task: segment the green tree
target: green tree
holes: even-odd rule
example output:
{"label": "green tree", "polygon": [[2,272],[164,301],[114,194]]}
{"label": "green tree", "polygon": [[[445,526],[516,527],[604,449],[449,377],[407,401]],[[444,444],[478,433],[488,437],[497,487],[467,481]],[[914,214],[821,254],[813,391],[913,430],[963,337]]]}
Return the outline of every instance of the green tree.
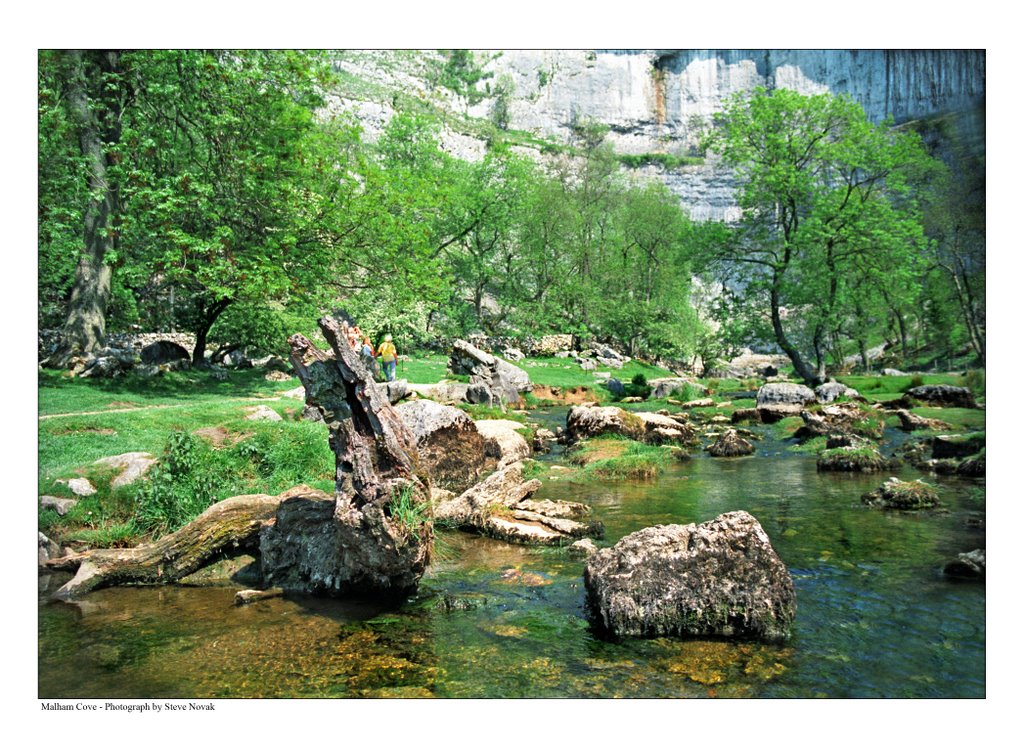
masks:
{"label": "green tree", "polygon": [[927,168],[930,160],[916,135],[869,123],[861,107],[847,98],[827,95],[805,96],[781,88],[771,92],[758,88],[751,96],[733,98],[718,117],[706,144],[734,168],[740,183],[741,229],[719,253],[721,262],[750,268],[751,294],[765,293],[775,341],[791,360],[799,376],[812,385],[823,382],[829,341],[857,307],[854,289],[864,290],[869,287],[857,284],[857,276],[866,266],[883,267],[911,281],[913,273],[908,273],[925,246],[919,213],[909,178]]}

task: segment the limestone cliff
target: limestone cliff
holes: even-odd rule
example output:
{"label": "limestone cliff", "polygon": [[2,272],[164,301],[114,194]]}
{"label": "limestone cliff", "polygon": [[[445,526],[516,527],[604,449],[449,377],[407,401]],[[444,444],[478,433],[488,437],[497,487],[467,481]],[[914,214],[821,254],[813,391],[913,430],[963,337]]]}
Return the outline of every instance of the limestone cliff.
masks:
{"label": "limestone cliff", "polygon": [[729,96],[759,86],[788,88],[804,93],[828,92],[851,95],[875,122],[890,117],[896,122],[959,112],[967,117],[957,126],[984,145],[985,61],[985,50],[495,50],[476,53],[492,77],[478,86],[487,96],[472,106],[429,82],[439,56],[434,52],[338,52],[336,67],[353,83],[340,92],[334,108],[355,110],[372,138],[388,119],[396,90],[451,115],[444,142],[449,151],[463,158],[480,158],[485,149],[478,125],[493,117],[499,80],[507,91],[508,129],[524,133],[523,147],[535,147],[541,139],[564,143],[570,138],[574,123],[593,119],[611,127],[607,138],[621,155],[658,153],[691,158],[692,163],[668,169],[650,165],[643,170],[663,180],[697,219],[728,219],[737,216],[731,177],[696,149],[700,131]]}

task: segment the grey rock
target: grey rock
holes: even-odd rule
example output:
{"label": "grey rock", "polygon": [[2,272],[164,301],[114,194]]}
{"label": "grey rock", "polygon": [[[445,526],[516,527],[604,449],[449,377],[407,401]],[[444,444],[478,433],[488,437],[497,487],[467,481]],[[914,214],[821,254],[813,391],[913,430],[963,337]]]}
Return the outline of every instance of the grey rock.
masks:
{"label": "grey rock", "polygon": [[250,414],[246,416],[244,420],[251,421],[267,421],[276,422],[284,420],[276,411],[265,405],[249,408]]}
{"label": "grey rock", "polygon": [[708,452],[713,456],[718,457],[731,457],[751,455],[755,452],[755,448],[753,444],[740,436],[735,429],[726,429],[717,439],[717,441],[708,448]]}
{"label": "grey rock", "polygon": [[156,458],[151,454],[143,452],[130,452],[96,460],[93,464],[99,466],[116,469],[121,472],[111,482],[111,488],[118,488],[129,484],[143,477],[148,471],[151,466],[157,462]]}
{"label": "grey rock", "polygon": [[986,572],[986,549],[977,549],[966,553],[960,553],[956,559],[947,563],[944,567],[943,571],[945,575],[956,578],[977,579],[984,579]]}
{"label": "grey rock", "polygon": [[475,425],[478,431],[484,438],[488,456],[497,458],[499,468],[518,461],[528,458],[532,451],[530,445],[517,430],[525,427],[523,423],[502,419],[475,420]]}
{"label": "grey rock", "polygon": [[281,396],[286,397],[302,400],[306,400],[306,392],[303,386],[298,387],[281,393]]}
{"label": "grey rock", "polygon": [[830,403],[840,397],[846,397],[852,399],[862,399],[858,391],[843,384],[838,382],[827,382],[815,388],[814,393],[819,403]]}
{"label": "grey rock", "polygon": [[92,495],[96,493],[95,487],[85,478],[74,478],[66,481],[62,480],[57,482],[66,484],[72,492],[77,496],[83,497]]}
{"label": "grey rock", "polygon": [[648,384],[652,389],[650,396],[653,399],[664,399],[689,386],[702,390],[703,392],[707,392],[706,388],[690,379],[683,377],[665,377],[648,380]]}
{"label": "grey rock", "polygon": [[61,557],[63,555],[60,546],[41,532],[38,532],[38,565],[42,566],[49,560]]}
{"label": "grey rock", "polygon": [[977,404],[973,395],[968,388],[948,385],[924,385],[906,390],[905,396],[933,406],[942,407],[976,408]]}
{"label": "grey rock", "polygon": [[789,383],[769,383],[762,386],[757,392],[756,401],[757,407],[780,405],[803,405],[816,402],[817,398],[814,391],[804,385]]}
{"label": "grey rock", "polygon": [[616,378],[609,378],[605,385],[606,387],[612,394],[620,397],[625,396],[626,392],[624,384]]}
{"label": "grey rock", "polygon": [[385,396],[392,405],[396,404],[408,396],[410,392],[409,384],[406,379],[398,379],[393,381],[375,384],[375,388]]}
{"label": "grey rock", "polygon": [[495,460],[487,455],[487,443],[470,416],[457,408],[440,404],[429,400],[406,401],[394,407],[397,414],[415,438],[421,464],[429,474],[433,483],[443,488],[457,492],[462,492],[472,485],[488,470],[493,468]]}
{"label": "grey rock", "polygon": [[598,550],[596,545],[589,537],[575,542],[568,547],[567,552],[572,556],[585,558]]}
{"label": "grey rock", "polygon": [[456,340],[453,345],[449,363],[449,367],[453,374],[468,374],[470,378],[470,385],[484,384],[491,393],[491,403],[517,405],[521,402],[521,393],[532,391],[532,386],[528,374],[523,370],[505,361],[490,354],[463,340]]}
{"label": "grey rock", "polygon": [[573,406],[567,413],[566,431],[568,443],[574,443],[582,439],[608,434],[615,434],[638,440],[643,439],[646,429],[643,421],[633,414],[615,406],[599,407]]}
{"label": "grey rock", "polygon": [[597,366],[597,362],[591,359],[579,359],[578,362],[582,370],[587,371],[592,371],[596,370]]}
{"label": "grey rock", "polygon": [[503,350],[503,356],[510,361],[522,361],[527,356],[519,349],[510,347]]}
{"label": "grey rock", "polygon": [[770,540],[756,519],[746,512],[736,510],[701,524],[653,526],[628,535],[612,547],[596,551],[588,558],[584,573],[588,612],[595,627],[618,637],[713,636],[756,638],[774,642],[787,640],[796,610],[795,592],[790,574],[770,544]]}
{"label": "grey rock", "polygon": [[624,362],[620,359],[616,358],[610,358],[598,356],[596,358],[597,363],[607,368],[620,369],[622,368]]}
{"label": "grey rock", "polygon": [[881,372],[882,376],[909,376],[909,374],[900,370],[892,368],[883,368]]}
{"label": "grey rock", "polygon": [[51,509],[61,516],[67,515],[65,514],[78,503],[79,500],[45,495],[40,497],[40,506],[45,509]]}

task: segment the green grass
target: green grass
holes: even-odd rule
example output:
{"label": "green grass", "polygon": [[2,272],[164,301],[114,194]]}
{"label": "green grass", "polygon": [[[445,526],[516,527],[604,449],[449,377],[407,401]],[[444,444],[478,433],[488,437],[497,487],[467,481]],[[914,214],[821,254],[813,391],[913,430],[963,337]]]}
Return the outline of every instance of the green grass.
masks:
{"label": "green grass", "polygon": [[922,417],[944,421],[958,431],[984,431],[986,422],[986,411],[973,409],[953,408],[920,407],[911,409],[911,412]]}
{"label": "green grass", "polygon": [[930,374],[894,376],[849,375],[837,377],[838,381],[857,390],[866,398],[873,401],[885,401],[900,398],[907,389],[920,384],[939,384],[969,387],[976,396],[984,396],[985,377],[983,370],[974,370],[963,376],[952,374]]}
{"label": "green grass", "polygon": [[435,383],[443,379],[452,377],[447,371],[448,357],[441,354],[413,354],[408,361],[398,361],[396,372],[396,378],[405,379],[414,383]]}
{"label": "green grass", "polygon": [[[40,511],[40,527],[62,539],[75,539],[95,545],[126,545],[144,533],[170,530],[196,515],[214,501],[245,493],[276,493],[301,483],[333,491],[334,458],[327,443],[327,430],[323,424],[297,420],[303,404],[294,398],[268,399],[299,382],[266,382],[261,372],[232,372],[229,382],[219,382],[198,371],[149,380],[129,378],[100,381],[66,379],[46,371],[40,375],[39,406],[43,413],[75,413],[38,421],[39,466],[38,485],[40,494],[71,496],[69,489],[56,483],[56,479],[85,476],[96,486],[97,494],[82,499],[64,518],[49,510]],[[109,485],[115,474],[91,464],[101,457],[136,451],[148,452],[163,459],[150,473],[160,481],[145,481],[114,490]],[[177,471],[169,469],[166,449],[172,440],[188,440],[188,462]],[[262,402],[286,418],[282,422],[245,421],[246,408]],[[196,429],[212,427],[230,438],[217,449],[209,440],[191,435]],[[136,405],[123,412],[104,412],[128,406],[101,407],[118,402]]]}
{"label": "green grass", "polygon": [[106,380],[71,378],[52,370],[43,370],[38,374],[39,414],[44,415],[126,409],[134,407],[169,406],[187,408],[199,403],[223,402],[226,398],[249,399],[276,397],[281,392],[301,386],[299,380],[294,378],[281,382],[265,381],[265,370],[253,369],[230,371],[226,381],[217,381],[206,371],[172,372],[159,377],[145,378],[132,375]]}
{"label": "green grass", "polygon": [[574,448],[568,460],[582,468],[570,478],[575,481],[584,481],[596,479],[614,479],[649,480],[658,476],[677,449],[649,445],[612,436],[607,436],[587,440]]}

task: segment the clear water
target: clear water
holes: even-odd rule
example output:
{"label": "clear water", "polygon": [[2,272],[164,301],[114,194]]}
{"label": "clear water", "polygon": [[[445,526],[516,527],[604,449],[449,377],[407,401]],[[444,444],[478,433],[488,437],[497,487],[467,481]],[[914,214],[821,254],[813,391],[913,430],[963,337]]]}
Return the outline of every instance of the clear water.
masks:
{"label": "clear water", "polygon": [[[561,550],[522,547],[455,532],[443,532],[439,556],[414,597],[398,607],[295,596],[235,608],[232,587],[119,588],[96,591],[79,604],[50,603],[41,588],[39,618],[39,698],[132,698],[425,696],[454,697],[979,697],[985,696],[985,586],[943,579],[940,566],[957,553],[985,546],[984,530],[969,528],[967,518],[983,515],[982,482],[935,478],[946,512],[894,513],[863,507],[859,495],[877,487],[887,475],[817,474],[813,456],[794,454],[768,436],[751,458],[715,459],[696,454],[652,482],[571,483],[565,479],[547,481],[538,496],[587,502],[607,529],[602,546],[649,524],[702,522],[726,511],[745,509],[759,519],[795,580],[798,610],[792,638],[785,646],[714,640],[604,642],[590,631],[583,609],[582,563]],[[895,473],[905,478],[921,477],[909,467]]]}

